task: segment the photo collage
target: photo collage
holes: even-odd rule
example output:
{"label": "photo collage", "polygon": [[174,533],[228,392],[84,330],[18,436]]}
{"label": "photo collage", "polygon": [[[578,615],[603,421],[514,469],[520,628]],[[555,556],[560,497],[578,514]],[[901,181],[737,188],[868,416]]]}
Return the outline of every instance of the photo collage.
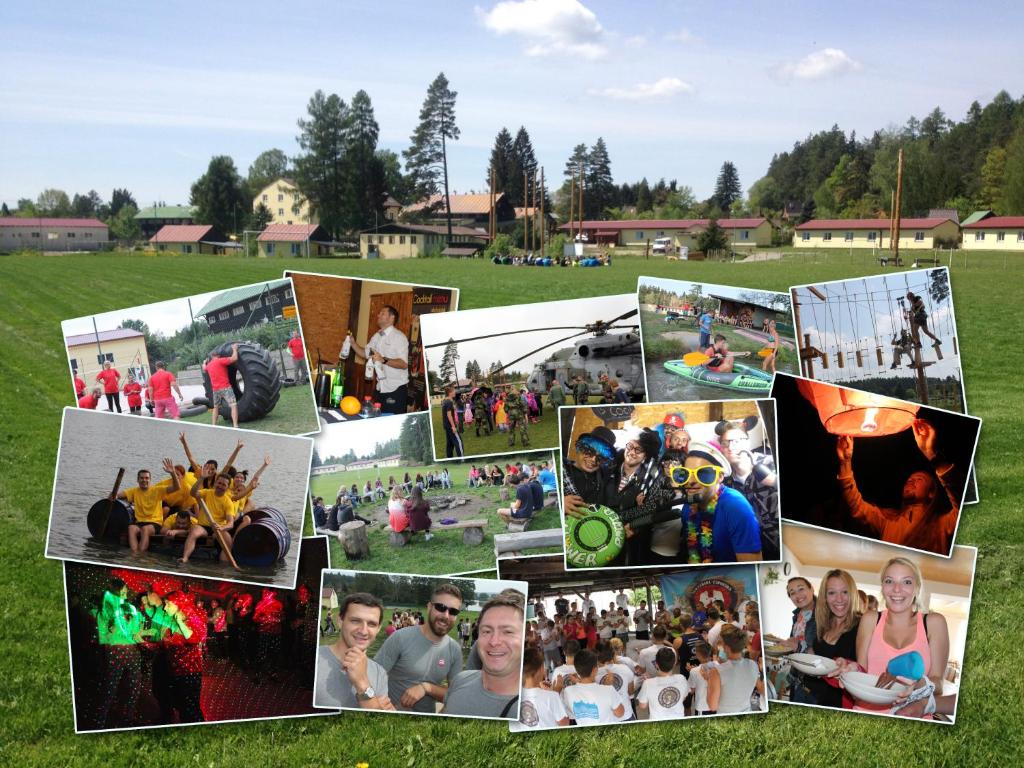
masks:
{"label": "photo collage", "polygon": [[280,279],[70,319],[61,324],[76,407],[64,407],[44,554],[63,563],[75,725],[78,733],[337,713],[350,710],[507,721],[511,732],[766,712],[778,702],[953,724],[956,716],[978,550],[957,539],[961,520],[980,497],[973,470],[982,421],[967,412],[948,269],[934,268],[793,287],[787,292],[641,276],[629,294],[460,310],[460,289],[288,270]]}

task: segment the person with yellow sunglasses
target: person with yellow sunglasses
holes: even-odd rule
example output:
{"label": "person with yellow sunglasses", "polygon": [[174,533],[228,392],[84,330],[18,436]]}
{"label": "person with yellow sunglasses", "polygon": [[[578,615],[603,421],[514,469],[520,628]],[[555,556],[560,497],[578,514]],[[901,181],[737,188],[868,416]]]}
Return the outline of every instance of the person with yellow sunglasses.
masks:
{"label": "person with yellow sunglasses", "polygon": [[731,474],[731,465],[716,445],[705,442],[691,443],[683,464],[671,462],[665,466],[670,483],[678,489],[683,501],[680,512],[682,532],[685,537],[687,557],[690,564],[762,561],[760,527],[752,506],[741,493],[724,485],[723,480]]}

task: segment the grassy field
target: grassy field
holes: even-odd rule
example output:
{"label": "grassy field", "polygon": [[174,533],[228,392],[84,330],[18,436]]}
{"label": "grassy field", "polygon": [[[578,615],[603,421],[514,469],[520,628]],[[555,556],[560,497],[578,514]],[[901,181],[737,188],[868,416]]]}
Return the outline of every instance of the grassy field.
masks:
{"label": "grassy field", "polygon": [[[295,435],[319,431],[319,421],[316,414],[316,408],[310,388],[306,385],[282,388],[278,402],[274,408],[267,416],[260,420],[241,423],[240,428],[272,432],[280,434]],[[205,424],[211,424],[212,415],[208,412],[181,420]],[[231,426],[230,417],[226,420],[218,417],[218,426]]]}
{"label": "grassy field", "polygon": [[0,338],[0,409],[4,415],[0,443],[0,524],[4,541],[0,595],[4,608],[3,645],[6,661],[0,685],[0,762],[16,766],[124,764],[154,766],[263,764],[306,765],[368,763],[372,766],[493,765],[498,755],[503,766],[563,765],[638,766],[697,756],[702,763],[728,763],[957,766],[1014,763],[1024,754],[1024,731],[1019,726],[1023,690],[1020,606],[1023,597],[1024,535],[1020,507],[1022,473],[1017,442],[1022,402],[1020,382],[1004,347],[1024,337],[1024,321],[1018,310],[1024,278],[1024,254],[955,253],[951,278],[959,330],[969,411],[985,419],[976,461],[981,502],[964,510],[957,542],[980,547],[957,725],[949,727],[779,705],[763,716],[542,733],[524,738],[498,723],[359,715],[85,736],[74,736],[60,564],[42,557],[62,407],[71,404],[59,320],[193,294],[197,274],[209,291],[276,277],[286,268],[459,287],[462,308],[561,299],[633,291],[641,274],[689,280],[780,291],[791,285],[879,273],[870,253],[804,252],[758,263],[668,262],[661,259],[616,258],[612,267],[582,270],[529,268],[499,267],[483,261],[414,260],[394,262],[247,260],[231,257],[114,255],[0,256],[0,292],[4,308]]}
{"label": "grassy field", "polygon": [[[428,491],[425,496],[428,501],[439,495],[453,495],[479,501],[483,505],[470,517],[487,519],[484,542],[476,546],[468,546],[463,543],[461,529],[448,533],[435,531],[435,536],[429,542],[416,535],[405,547],[391,547],[385,525],[386,514],[383,504],[361,504],[355,512],[377,522],[367,530],[371,557],[355,562],[347,561],[338,540],[332,537],[329,541],[331,562],[337,567],[357,570],[423,574],[461,573],[494,569],[493,535],[507,531],[495,511],[500,507],[507,507],[509,503],[500,501],[500,488],[492,486],[469,488],[467,482],[470,463],[448,467],[454,483],[454,489]],[[333,501],[340,485],[350,486],[355,481],[360,489],[367,479],[375,480],[375,469],[322,475],[312,478],[311,493],[324,496],[325,504]],[[530,530],[561,527],[558,506],[552,506],[535,515]],[[424,466],[389,468],[381,473],[385,482],[391,473],[399,480],[407,470],[413,479],[418,472],[425,475],[428,470],[438,471],[440,466]],[[446,510],[430,512],[435,529],[442,529],[438,522],[446,517]],[[547,457],[538,454],[518,455],[519,461],[534,462]],[[529,551],[536,555],[561,550],[557,548],[544,548]],[[512,461],[503,457],[502,465]]]}
{"label": "grassy field", "polygon": [[[461,436],[463,443],[464,457],[485,457],[491,454],[508,452],[509,448],[509,434],[500,432],[497,428],[488,435],[482,428],[478,437],[476,433],[476,423],[466,425]],[[543,414],[538,423],[528,424],[529,450],[550,449],[558,450],[558,425],[557,412],[549,407],[545,401]],[[431,408],[431,413],[435,458],[442,459],[446,457],[446,439],[442,424],[440,405]],[[521,449],[521,434],[518,429],[515,434],[515,449]],[[483,458],[477,463],[493,463],[487,458]]]}

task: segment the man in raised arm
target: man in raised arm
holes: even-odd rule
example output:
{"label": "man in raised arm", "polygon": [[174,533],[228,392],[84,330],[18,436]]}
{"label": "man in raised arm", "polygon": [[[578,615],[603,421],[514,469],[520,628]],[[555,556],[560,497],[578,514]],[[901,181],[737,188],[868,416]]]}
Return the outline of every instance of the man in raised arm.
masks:
{"label": "man in raised arm", "polygon": [[349,335],[352,346],[358,354],[366,358],[366,366],[373,366],[377,381],[373,396],[375,402],[381,402],[383,412],[391,414],[403,414],[407,412],[407,387],[409,379],[408,367],[409,340],[396,326],[399,317],[397,309],[387,304],[378,313],[377,320],[379,331],[370,338],[365,346],[361,346]]}
{"label": "man in raised arm", "polygon": [[118,498],[129,501],[134,506],[134,519],[128,528],[128,539],[132,553],[139,553],[148,550],[151,534],[160,532],[163,522],[163,500],[180,489],[180,482],[174,467],[170,459],[166,457],[163,461],[163,468],[171,477],[170,485],[151,485],[151,472],[147,469],[140,469],[137,474],[137,486],[122,491],[118,494]]}
{"label": "man in raised arm", "polygon": [[[905,481],[899,508],[879,507],[863,499],[857,486],[852,467],[854,440],[851,436],[839,436],[837,440],[837,453],[839,461],[838,481],[845,500],[853,517],[871,528],[881,541],[933,552],[944,556],[949,554],[959,515],[959,494],[963,493],[965,477],[952,463],[941,456],[937,446],[937,433],[934,426],[926,420],[919,418],[913,422],[912,430],[917,446],[932,468],[932,472],[915,471]],[[948,499],[949,509],[943,512],[942,491]]]}
{"label": "man in raised arm", "polygon": [[444,583],[436,587],[427,606],[427,622],[399,629],[386,639],[374,659],[388,674],[388,697],[398,710],[434,714],[436,710],[436,703],[444,700],[448,687],[462,668],[463,660],[460,646],[449,634],[461,610],[463,593],[452,583]]}
{"label": "man in raised arm", "polygon": [[[214,534],[214,528],[220,530],[224,548],[230,549],[232,545],[231,529],[233,524],[236,510],[235,500],[229,491],[231,480],[226,473],[217,474],[214,488],[202,488],[200,482],[192,486],[191,495],[198,501],[197,517],[202,524],[192,526],[184,546],[183,556],[180,562],[186,565],[200,537]],[[221,562],[228,562],[227,552],[223,549],[220,554]]]}
{"label": "man in raised arm", "polygon": [[395,711],[388,696],[388,675],[382,667],[367,656],[366,650],[374,641],[379,633],[383,616],[383,605],[380,599],[367,593],[351,593],[342,600],[336,625],[340,635],[334,644],[319,646],[316,674],[314,705],[320,707],[356,708]]}

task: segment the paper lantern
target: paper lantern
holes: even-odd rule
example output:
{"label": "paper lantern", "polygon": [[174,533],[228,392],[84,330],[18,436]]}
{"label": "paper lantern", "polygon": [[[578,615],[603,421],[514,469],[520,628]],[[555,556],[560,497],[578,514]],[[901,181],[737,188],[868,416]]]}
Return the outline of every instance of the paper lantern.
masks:
{"label": "paper lantern", "polygon": [[854,437],[878,437],[895,434],[910,428],[915,420],[920,406],[913,404],[869,393],[856,391],[808,380],[797,380],[799,392],[816,408],[822,424],[829,433]]}

